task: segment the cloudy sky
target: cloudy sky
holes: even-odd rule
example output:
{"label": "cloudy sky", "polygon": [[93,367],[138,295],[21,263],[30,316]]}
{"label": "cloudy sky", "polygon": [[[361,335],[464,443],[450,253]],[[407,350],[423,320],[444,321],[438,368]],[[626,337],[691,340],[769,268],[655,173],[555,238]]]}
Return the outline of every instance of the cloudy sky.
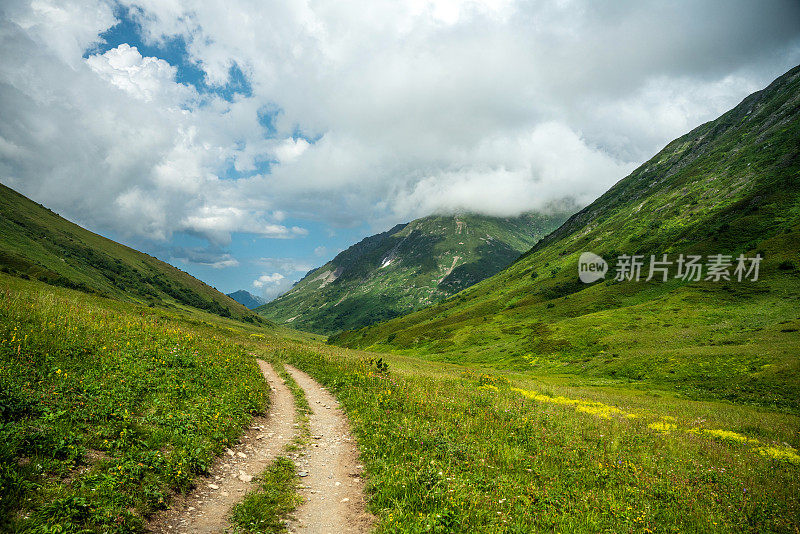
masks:
{"label": "cloudy sky", "polygon": [[271,297],[357,239],[416,217],[459,209],[504,216],[536,209],[565,196],[587,204],[675,137],[716,116],[800,62],[800,1],[655,1],[371,0],[361,2],[300,0],[229,0],[213,2],[166,0],[2,0],[0,15],[0,181],[89,229],[157,255],[227,292],[242,288]]}

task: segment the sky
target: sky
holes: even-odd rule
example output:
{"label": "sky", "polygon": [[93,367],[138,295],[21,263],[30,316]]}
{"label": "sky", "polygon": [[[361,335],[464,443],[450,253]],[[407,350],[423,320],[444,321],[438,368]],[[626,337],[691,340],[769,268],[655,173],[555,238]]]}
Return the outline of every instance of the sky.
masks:
{"label": "sky", "polygon": [[273,299],[310,270],[364,237],[424,215],[465,211],[505,217],[546,207],[565,197],[585,206],[676,137],[724,112],[800,62],[800,1],[648,1],[383,0],[351,1],[5,0],[0,5],[0,181],[86,228],[159,257],[226,292],[242,289]]}

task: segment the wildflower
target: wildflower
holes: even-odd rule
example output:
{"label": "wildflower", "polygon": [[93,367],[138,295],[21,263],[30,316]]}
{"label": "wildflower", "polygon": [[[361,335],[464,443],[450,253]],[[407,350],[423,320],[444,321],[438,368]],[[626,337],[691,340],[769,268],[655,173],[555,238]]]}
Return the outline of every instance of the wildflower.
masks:
{"label": "wildflower", "polygon": [[666,433],[677,428],[678,427],[674,424],[666,422],[658,421],[648,425],[648,427],[654,430],[661,432]]}

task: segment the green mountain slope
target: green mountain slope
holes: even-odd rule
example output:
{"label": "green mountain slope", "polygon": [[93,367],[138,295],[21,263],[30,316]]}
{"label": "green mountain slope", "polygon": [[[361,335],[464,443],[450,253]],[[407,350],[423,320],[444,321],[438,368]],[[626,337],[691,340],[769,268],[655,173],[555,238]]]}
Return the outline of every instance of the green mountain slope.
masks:
{"label": "green mountain slope", "polygon": [[[677,139],[546,238],[507,269],[436,306],[388,322],[334,336],[331,341],[345,346],[398,351],[449,361],[488,363],[535,373],[567,373],[667,387],[698,396],[710,396],[800,411],[800,275],[798,268],[800,245],[800,66],[718,118]],[[669,281],[614,281],[616,259],[622,254],[645,256],[644,279],[652,256],[666,254],[675,262],[679,254],[715,255],[724,254],[755,256],[764,256],[758,281],[687,281],[676,277],[677,265],[672,265]],[[589,250],[610,260],[606,279],[587,286],[578,280],[578,257]]]}
{"label": "green mountain slope", "polygon": [[551,215],[529,214],[514,218],[500,218],[474,215],[432,216],[419,219],[365,239],[336,256],[332,261],[310,272],[287,293],[256,310],[269,319],[313,332],[326,333],[363,326],[394,317],[434,303],[500,271],[545,235],[564,221],[568,215],[564,210]]}
{"label": "green mountain slope", "polygon": [[0,269],[6,273],[123,300],[156,305],[198,308],[221,316],[256,322],[264,321],[232,299],[186,273],[162,261],[93,233],[67,220],[0,183]]}

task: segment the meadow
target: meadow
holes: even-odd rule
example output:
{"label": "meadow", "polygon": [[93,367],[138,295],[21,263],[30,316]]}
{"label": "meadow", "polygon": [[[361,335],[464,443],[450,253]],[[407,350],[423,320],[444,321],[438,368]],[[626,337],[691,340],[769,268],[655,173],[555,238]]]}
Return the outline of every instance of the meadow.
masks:
{"label": "meadow", "polygon": [[268,390],[253,359],[242,346],[229,342],[222,322],[212,329],[196,317],[189,321],[148,307],[122,303],[3,276],[0,287],[0,531],[71,532],[96,531],[134,532],[143,529],[143,517],[167,504],[172,491],[188,490],[197,474],[203,473],[227,445],[235,441],[253,413],[262,412],[268,402]]}
{"label": "meadow", "polygon": [[[369,509],[378,517],[377,532],[797,532],[800,509],[800,418],[784,410],[713,399],[692,400],[665,386],[631,387],[628,381],[549,370],[433,361],[402,354],[378,354],[324,345],[318,337],[238,322],[201,312],[189,314],[115,301],[0,274],[0,406],[2,417],[0,530],[28,532],[141,532],[150,512],[168,505],[173,492],[188,491],[215,458],[268,403],[268,391],[255,363],[255,357],[290,363],[308,372],[335,393],[351,420],[366,471]],[[297,502],[294,466],[285,456],[262,474],[254,491],[233,511],[236,532],[276,531]],[[300,392],[294,390],[299,411],[305,410]]]}
{"label": "meadow", "polygon": [[[334,390],[346,408],[355,428],[369,476],[372,510],[380,516],[380,532],[796,532],[800,510],[800,456],[796,455],[800,424],[796,416],[731,406],[726,409],[673,397],[646,396],[614,387],[600,396],[598,391],[545,383],[526,376],[491,375],[460,366],[426,363],[410,358],[381,355],[390,370],[381,373],[368,353],[358,357],[335,349],[326,353],[301,351],[284,355]],[[795,446],[782,443],[790,438]]]}

